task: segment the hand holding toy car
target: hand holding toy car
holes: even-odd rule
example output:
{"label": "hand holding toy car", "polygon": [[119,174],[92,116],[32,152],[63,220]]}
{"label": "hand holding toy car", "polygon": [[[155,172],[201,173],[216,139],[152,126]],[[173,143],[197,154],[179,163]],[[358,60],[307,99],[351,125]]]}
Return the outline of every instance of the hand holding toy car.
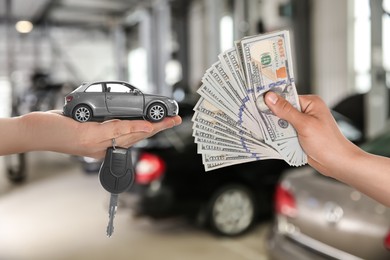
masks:
{"label": "hand holding toy car", "polygon": [[[157,96],[144,94],[139,90],[125,82],[111,81],[109,82],[98,82],[82,85],[66,97],[66,103],[64,107],[64,114],[75,119],[71,119],[62,115],[61,111],[43,112],[32,112],[19,117],[0,119],[0,155],[20,153],[31,151],[51,151],[95,158],[104,158],[107,147],[111,147],[114,140],[117,146],[127,148],[139,141],[149,137],[161,131],[181,123],[181,119],[178,115],[178,106],[176,101],[166,97]],[[120,120],[114,119],[103,122],[87,122],[93,119],[110,118],[146,117],[150,122],[143,120]]]}
{"label": "hand holding toy car", "polygon": [[115,138],[116,145],[127,148],[141,140],[149,137],[161,131],[172,127],[181,123],[181,118],[178,116],[167,118],[157,123],[153,123],[143,120],[111,120],[100,123],[94,122],[80,123],[70,118],[63,116],[60,111],[54,111],[50,112],[34,112],[18,117],[0,119],[0,155],[29,152],[27,151],[51,151],[75,155],[97,158],[103,158],[107,148],[112,146],[112,139]]}

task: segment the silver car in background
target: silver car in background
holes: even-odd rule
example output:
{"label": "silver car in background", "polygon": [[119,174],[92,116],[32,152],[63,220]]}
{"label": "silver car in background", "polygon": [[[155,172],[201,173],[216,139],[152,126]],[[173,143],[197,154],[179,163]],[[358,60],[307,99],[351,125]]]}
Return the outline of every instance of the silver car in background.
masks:
{"label": "silver car in background", "polygon": [[[297,259],[301,260],[334,259],[371,259],[375,260],[390,259],[390,209],[368,197],[353,188],[331,178],[323,176],[308,166],[289,171],[283,175],[275,193],[275,223],[268,241],[270,259]],[[384,156],[390,157],[390,128],[385,133],[366,143],[361,147],[366,151]]]}
{"label": "silver car in background", "polygon": [[170,98],[164,96],[145,94],[135,87],[126,82],[118,81],[100,81],[102,82],[84,83],[65,97],[65,104],[63,108],[64,115],[71,117],[80,122],[85,122],[96,119],[103,118],[118,118],[141,117],[153,122],[157,122],[162,120],[167,116],[174,116],[178,115],[179,109],[177,102]]}

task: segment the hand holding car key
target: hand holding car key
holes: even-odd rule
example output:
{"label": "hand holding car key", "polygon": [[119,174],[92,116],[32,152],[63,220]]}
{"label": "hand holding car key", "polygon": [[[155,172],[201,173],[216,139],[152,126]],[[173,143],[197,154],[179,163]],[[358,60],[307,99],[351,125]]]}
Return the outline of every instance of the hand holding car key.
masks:
{"label": "hand holding car key", "polygon": [[126,148],[116,147],[115,143],[115,139],[113,139],[113,147],[107,148],[106,155],[99,172],[99,178],[102,186],[106,190],[111,193],[109,209],[109,220],[107,228],[107,236],[110,237],[113,233],[114,229],[113,222],[116,212],[117,206],[118,194],[123,192],[129,189],[133,183],[134,178],[134,174],[132,162],[130,154],[130,148]]}
{"label": "hand holding car key", "polygon": [[[168,97],[156,95],[146,94],[135,87],[126,82],[120,81],[101,81],[97,82],[84,83],[65,97],[65,104],[63,108],[63,114],[77,121],[82,123],[90,121],[104,121],[105,119],[120,118],[137,118],[142,117],[147,120],[154,123],[160,122],[166,117],[177,117],[179,110],[178,103],[173,99]],[[113,232],[113,220],[115,216],[117,205],[118,194],[123,192],[130,188],[134,179],[133,167],[130,155],[130,148],[124,148],[116,147],[115,139],[112,139],[112,147],[107,149],[105,158],[99,172],[99,178],[102,186],[111,194],[109,210],[109,223],[107,229],[107,234],[110,238]],[[172,121],[176,124],[175,120]]]}

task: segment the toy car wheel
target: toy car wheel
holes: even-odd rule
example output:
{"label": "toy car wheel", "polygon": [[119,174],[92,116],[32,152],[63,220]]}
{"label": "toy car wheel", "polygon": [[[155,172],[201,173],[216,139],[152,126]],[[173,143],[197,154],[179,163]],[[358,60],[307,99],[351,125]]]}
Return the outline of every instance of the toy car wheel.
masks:
{"label": "toy car wheel", "polygon": [[90,108],[86,105],[79,105],[74,109],[73,116],[74,119],[79,122],[86,122],[91,120],[92,118],[92,112]]}
{"label": "toy car wheel", "polygon": [[150,121],[155,122],[156,122],[160,121],[164,119],[167,113],[165,106],[159,103],[155,103],[151,105],[150,105],[147,111],[147,117]]}
{"label": "toy car wheel", "polygon": [[210,201],[208,209],[208,220],[212,231],[220,235],[229,236],[235,236],[243,234],[251,228],[255,222],[256,210],[255,201],[251,191],[241,185],[229,185],[222,188],[216,192]]}

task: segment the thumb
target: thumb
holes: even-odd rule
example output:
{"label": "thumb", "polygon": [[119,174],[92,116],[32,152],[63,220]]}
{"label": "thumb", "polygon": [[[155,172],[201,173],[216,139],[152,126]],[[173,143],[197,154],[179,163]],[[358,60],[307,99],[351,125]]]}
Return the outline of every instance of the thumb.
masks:
{"label": "thumb", "polygon": [[275,93],[271,91],[270,91],[265,94],[265,102],[272,112],[277,116],[285,120],[286,120],[290,123],[296,128],[296,127],[299,123],[304,121],[304,117],[305,115],[303,114],[294,107],[285,99]]}

